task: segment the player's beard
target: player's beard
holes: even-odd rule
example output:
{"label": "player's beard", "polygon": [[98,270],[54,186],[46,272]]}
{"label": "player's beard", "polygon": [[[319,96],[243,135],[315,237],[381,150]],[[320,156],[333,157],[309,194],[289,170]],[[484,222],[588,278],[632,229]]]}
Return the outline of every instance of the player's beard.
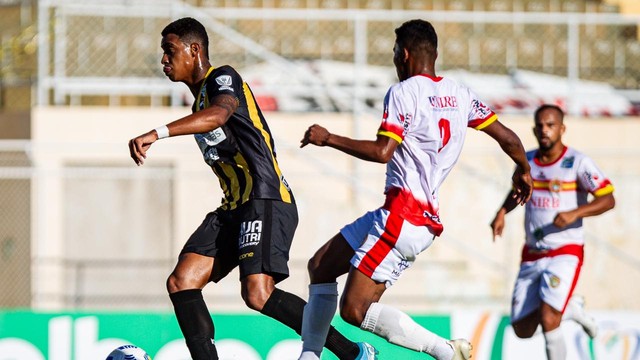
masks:
{"label": "player's beard", "polygon": [[550,140],[547,137],[548,141],[544,142],[542,140],[538,141],[540,151],[546,152],[550,150],[555,146],[556,142]]}

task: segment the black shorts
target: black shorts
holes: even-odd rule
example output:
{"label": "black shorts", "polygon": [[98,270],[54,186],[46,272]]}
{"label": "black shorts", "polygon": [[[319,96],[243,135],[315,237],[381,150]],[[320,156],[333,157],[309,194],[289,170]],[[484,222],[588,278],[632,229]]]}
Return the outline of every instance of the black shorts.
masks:
{"label": "black shorts", "polygon": [[286,279],[289,275],[288,263],[291,244],[298,222],[298,215],[295,203],[286,203],[278,200],[260,199],[253,199],[232,210],[224,210],[218,209],[208,214],[204,220],[187,241],[181,253],[194,253],[215,258],[212,280],[217,282],[228,275],[230,271],[239,265],[240,279],[252,274],[267,274],[273,277],[276,283]]}

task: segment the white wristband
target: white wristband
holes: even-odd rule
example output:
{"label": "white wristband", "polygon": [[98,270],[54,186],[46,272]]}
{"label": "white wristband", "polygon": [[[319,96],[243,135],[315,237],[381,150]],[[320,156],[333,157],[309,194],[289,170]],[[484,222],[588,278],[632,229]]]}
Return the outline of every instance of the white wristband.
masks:
{"label": "white wristband", "polygon": [[165,125],[154,129],[157,133],[158,139],[161,139],[169,137],[169,130],[167,126]]}

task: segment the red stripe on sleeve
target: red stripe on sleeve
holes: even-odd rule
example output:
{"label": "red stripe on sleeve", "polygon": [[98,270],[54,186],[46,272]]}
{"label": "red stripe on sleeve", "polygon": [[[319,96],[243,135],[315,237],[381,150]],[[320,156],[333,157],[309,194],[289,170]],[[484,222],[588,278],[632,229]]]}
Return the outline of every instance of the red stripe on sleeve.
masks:
{"label": "red stripe on sleeve", "polygon": [[386,121],[385,121],[383,122],[382,122],[379,128],[379,131],[387,131],[392,133],[395,134],[402,139],[404,139],[404,129],[399,125],[394,124]]}

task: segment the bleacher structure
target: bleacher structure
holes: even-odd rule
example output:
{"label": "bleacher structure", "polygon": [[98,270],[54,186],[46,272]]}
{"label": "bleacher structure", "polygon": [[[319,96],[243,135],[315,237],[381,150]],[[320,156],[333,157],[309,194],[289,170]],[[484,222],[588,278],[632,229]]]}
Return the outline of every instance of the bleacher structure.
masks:
{"label": "bleacher structure", "polygon": [[0,6],[2,35],[0,105],[4,109],[26,109],[33,105],[184,105],[183,94],[164,80],[159,65],[159,32],[169,20],[183,15],[201,18],[212,34],[211,49],[214,64],[229,63],[242,70],[260,62],[284,64],[288,62],[326,60],[354,63],[358,66],[390,66],[395,27],[406,19],[420,17],[432,21],[440,33],[439,70],[463,69],[474,73],[507,74],[517,69],[556,75],[572,80],[593,80],[610,84],[634,101],[640,100],[640,43],[637,26],[640,16],[621,15],[618,7],[606,1],[514,0],[430,0],[272,0],[112,1],[100,4],[79,0],[53,1],[6,0]]}

